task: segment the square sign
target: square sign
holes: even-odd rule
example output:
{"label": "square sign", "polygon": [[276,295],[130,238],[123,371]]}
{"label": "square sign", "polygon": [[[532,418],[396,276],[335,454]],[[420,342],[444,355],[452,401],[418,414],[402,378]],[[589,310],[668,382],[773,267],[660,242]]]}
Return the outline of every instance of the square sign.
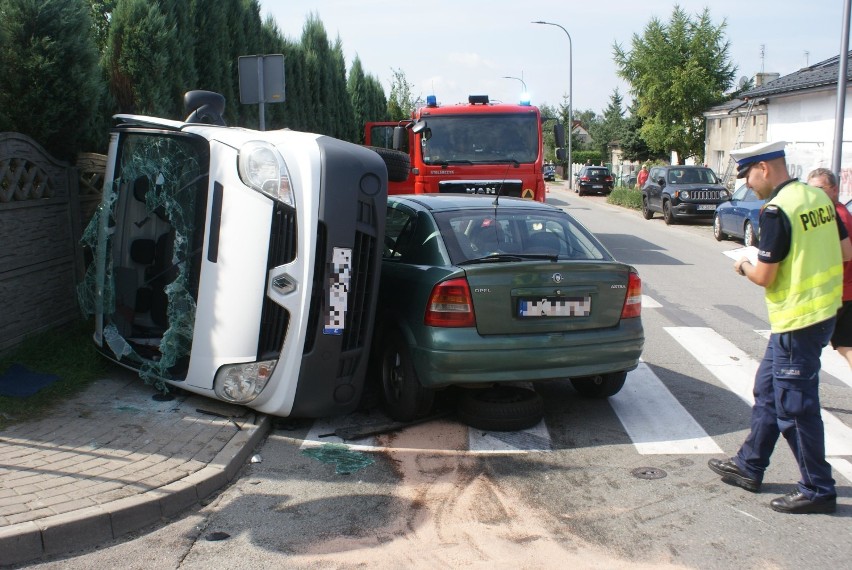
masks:
{"label": "square sign", "polygon": [[265,55],[239,56],[238,61],[240,100],[241,104],[272,103],[282,103],[285,99],[284,56],[280,54]]}

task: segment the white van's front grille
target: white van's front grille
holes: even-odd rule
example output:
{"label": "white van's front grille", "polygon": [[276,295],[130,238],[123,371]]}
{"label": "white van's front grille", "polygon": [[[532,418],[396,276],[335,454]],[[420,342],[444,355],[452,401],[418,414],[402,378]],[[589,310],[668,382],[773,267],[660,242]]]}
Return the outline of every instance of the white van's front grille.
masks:
{"label": "white van's front grille", "polygon": [[[270,231],[269,250],[267,270],[294,261],[296,254],[296,232],[297,228],[295,212],[289,208],[279,204],[274,213]],[[290,315],[282,306],[265,296],[262,309],[258,343],[258,360],[265,360],[278,357],[286,335]]]}

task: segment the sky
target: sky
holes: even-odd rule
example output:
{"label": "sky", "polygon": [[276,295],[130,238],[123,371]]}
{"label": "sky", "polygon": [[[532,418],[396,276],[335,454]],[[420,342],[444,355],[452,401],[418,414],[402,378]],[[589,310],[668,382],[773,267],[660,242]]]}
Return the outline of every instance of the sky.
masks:
{"label": "sky", "polygon": [[[394,0],[261,0],[262,17],[272,16],[285,37],[298,43],[308,15],[317,14],[332,44],[340,37],[348,69],[357,55],[365,72],[379,79],[389,96],[393,70],[402,70],[415,96],[435,95],[441,104],[465,102],[469,94],[486,94],[494,101],[517,102],[525,84],[533,105],[558,105],[571,90],[574,111],[591,110],[602,114],[617,87],[626,105],[630,101],[629,84],[618,77],[612,49],[616,42],[629,52],[634,34],[641,37],[648,23],[655,17],[667,24],[676,2],[615,0],[432,0],[415,2]],[[714,25],[725,23],[731,62],[737,67],[736,80],[763,72],[785,75],[840,54],[844,0],[679,0],[678,5],[693,18],[707,7]],[[533,24],[537,19],[561,25],[568,33],[556,26]]]}

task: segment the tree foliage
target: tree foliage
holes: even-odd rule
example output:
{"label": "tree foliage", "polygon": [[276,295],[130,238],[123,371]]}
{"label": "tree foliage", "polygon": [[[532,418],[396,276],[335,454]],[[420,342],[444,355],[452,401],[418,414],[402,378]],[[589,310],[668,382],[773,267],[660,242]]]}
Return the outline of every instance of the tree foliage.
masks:
{"label": "tree foliage", "polygon": [[602,157],[610,157],[609,149],[611,144],[616,143],[620,143],[621,139],[626,135],[626,121],[624,117],[623,100],[617,87],[610,97],[609,103],[603,113],[602,118],[593,122],[589,129],[590,136],[592,137],[591,149],[599,152]]}
{"label": "tree foliage", "polygon": [[620,145],[623,158],[630,161],[644,162],[661,160],[668,158],[668,154],[664,152],[652,152],[641,135],[642,126],[644,122],[643,118],[638,114],[638,101],[634,99],[628,109],[629,115],[625,121],[625,133],[621,140]]}
{"label": "tree foliage", "polygon": [[638,115],[643,119],[640,134],[652,152],[676,151],[681,161],[689,156],[703,157],[704,123],[702,111],[725,100],[725,93],[732,85],[736,71],[729,58],[729,42],[725,37],[726,21],[717,26],[713,24],[708,8],[693,19],[676,4],[667,24],[655,17],[648,23],[642,35],[634,34],[629,52],[617,42],[613,46],[615,62],[620,76],[630,83],[632,97],[638,101]]}
{"label": "tree foliage", "polygon": [[174,54],[172,50],[177,43],[175,27],[172,20],[162,11],[157,3],[150,3],[146,0],[124,0],[118,2],[112,17],[109,36],[104,57],[110,91],[115,97],[121,113],[136,113],[178,119],[173,113],[174,106],[172,85],[168,79],[163,80],[163,75],[168,73]]}
{"label": "tree foliage", "polygon": [[390,94],[387,107],[387,113],[390,120],[403,120],[410,119],[417,105],[421,100],[419,97],[415,98],[413,94],[413,85],[409,83],[403,71],[397,68],[392,70],[393,79],[392,80]]}
{"label": "tree foliage", "polygon": [[102,53],[106,45],[108,37],[110,24],[110,18],[118,0],[89,0],[91,11],[94,39],[99,53]]}
{"label": "tree foliage", "polygon": [[364,124],[369,121],[381,121],[386,120],[387,102],[380,83],[374,76],[365,74],[360,59],[356,56],[349,73],[347,84],[347,89],[353,108],[353,117],[358,130],[357,137],[357,142],[364,144]]}
{"label": "tree foliage", "polygon": [[[357,56],[348,73],[342,39],[331,42],[317,14],[307,16],[300,39],[285,38],[271,17],[262,22],[260,0],[0,0],[0,130],[14,130],[30,135],[55,154],[70,158],[83,149],[104,152],[112,115],[119,113],[147,114],[180,120],[186,116],[182,97],[187,90],[202,89],[221,93],[226,99],[225,118],[226,124],[259,128],[259,105],[240,103],[238,58],[245,55],[284,54],[285,102],[264,104],[266,129],[291,128],[361,142],[364,122],[386,120],[391,106],[379,79],[365,72]],[[401,69],[394,72],[397,113],[408,117],[417,102]]]}
{"label": "tree foliage", "polygon": [[89,5],[83,0],[0,0],[0,82],[0,130],[18,131],[29,135],[53,154],[66,159],[73,157],[88,125],[96,113],[100,94],[96,47],[93,36]]}

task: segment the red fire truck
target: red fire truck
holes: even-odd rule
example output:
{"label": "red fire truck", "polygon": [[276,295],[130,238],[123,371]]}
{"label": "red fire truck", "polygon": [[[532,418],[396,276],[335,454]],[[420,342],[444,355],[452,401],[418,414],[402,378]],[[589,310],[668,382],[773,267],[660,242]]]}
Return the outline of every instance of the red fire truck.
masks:
{"label": "red fire truck", "polygon": [[[467,104],[439,106],[434,95],[429,95],[425,106],[413,111],[411,120],[396,122],[372,122],[365,125],[365,144],[373,147],[394,149],[408,153],[410,160],[410,172],[404,181],[393,181],[403,177],[389,175],[389,194],[416,193],[466,193],[521,197],[544,202],[546,190],[543,175],[542,118],[538,108],[529,104],[492,104],[486,95],[470,96]],[[564,130],[558,122],[554,127],[557,147],[563,146]]]}

